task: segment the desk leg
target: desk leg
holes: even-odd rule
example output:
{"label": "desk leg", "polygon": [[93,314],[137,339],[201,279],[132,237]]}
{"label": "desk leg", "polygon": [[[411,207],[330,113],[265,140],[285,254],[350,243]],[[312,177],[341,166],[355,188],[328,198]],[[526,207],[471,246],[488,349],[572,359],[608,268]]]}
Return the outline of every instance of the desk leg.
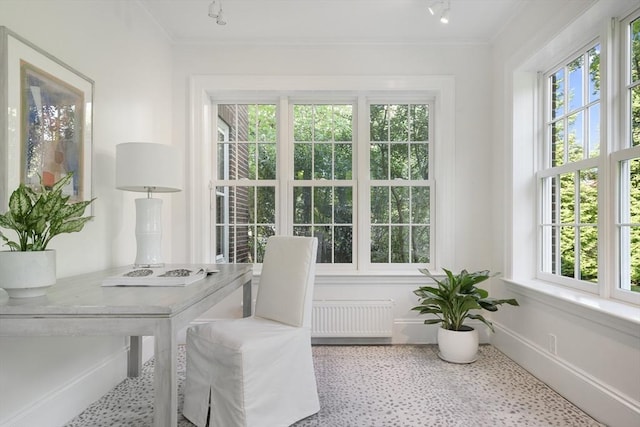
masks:
{"label": "desk leg", "polygon": [[130,343],[128,355],[128,365],[127,369],[128,377],[137,377],[140,375],[142,363],[142,336],[130,336]]}
{"label": "desk leg", "polygon": [[243,317],[248,317],[252,315],[252,284],[251,279],[243,285]]}
{"label": "desk leg", "polygon": [[167,320],[159,323],[156,331],[155,338],[154,399],[154,427],[173,427],[177,426],[177,403],[178,399],[177,392],[177,338],[171,322]]}

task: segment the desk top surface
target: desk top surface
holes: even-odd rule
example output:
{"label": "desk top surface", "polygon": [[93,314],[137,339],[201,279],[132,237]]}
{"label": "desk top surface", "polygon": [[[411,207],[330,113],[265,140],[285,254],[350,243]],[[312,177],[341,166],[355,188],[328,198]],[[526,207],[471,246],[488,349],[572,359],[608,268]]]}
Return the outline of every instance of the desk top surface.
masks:
{"label": "desk top surface", "polygon": [[185,286],[176,286],[112,287],[102,286],[103,279],[127,271],[131,266],[121,267],[60,279],[50,288],[45,296],[29,298],[7,298],[0,300],[0,318],[30,317],[101,316],[135,315],[140,316],[163,316],[175,314],[206,297],[219,291],[228,286],[239,288],[251,278],[253,264],[210,264],[202,266],[219,271],[209,274],[206,278]]}

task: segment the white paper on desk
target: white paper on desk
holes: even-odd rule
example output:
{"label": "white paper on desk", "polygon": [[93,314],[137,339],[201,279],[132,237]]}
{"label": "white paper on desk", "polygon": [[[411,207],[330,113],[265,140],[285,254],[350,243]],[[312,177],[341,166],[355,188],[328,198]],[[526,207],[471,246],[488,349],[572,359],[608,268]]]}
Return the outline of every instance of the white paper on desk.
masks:
{"label": "white paper on desk", "polygon": [[203,279],[210,273],[218,272],[218,270],[209,270],[195,266],[173,266],[169,268],[134,268],[118,275],[109,277],[103,280],[102,286],[185,286]]}

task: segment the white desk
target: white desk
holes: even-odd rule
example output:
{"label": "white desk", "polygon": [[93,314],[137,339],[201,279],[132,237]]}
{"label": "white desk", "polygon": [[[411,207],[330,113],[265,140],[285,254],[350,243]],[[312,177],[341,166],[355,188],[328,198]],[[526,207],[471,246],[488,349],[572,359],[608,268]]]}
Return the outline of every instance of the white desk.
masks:
{"label": "white desk", "polygon": [[128,372],[131,377],[139,374],[141,362],[141,336],[155,336],[154,407],[154,426],[177,426],[177,333],[200,315],[237,289],[243,286],[243,316],[251,315],[251,292],[252,264],[225,264],[209,266],[220,271],[185,287],[101,287],[102,279],[125,271],[131,267],[117,268],[61,279],[42,297],[8,300],[0,303],[0,336],[110,335],[115,336],[131,336]]}

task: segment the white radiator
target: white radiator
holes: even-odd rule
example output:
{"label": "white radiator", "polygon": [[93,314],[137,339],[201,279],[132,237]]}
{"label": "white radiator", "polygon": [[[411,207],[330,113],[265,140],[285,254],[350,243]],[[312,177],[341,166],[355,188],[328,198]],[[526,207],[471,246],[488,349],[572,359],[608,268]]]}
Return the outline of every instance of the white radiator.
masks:
{"label": "white radiator", "polygon": [[364,301],[360,300],[323,300],[313,302],[312,325],[312,337],[391,337],[393,322],[393,300]]}

